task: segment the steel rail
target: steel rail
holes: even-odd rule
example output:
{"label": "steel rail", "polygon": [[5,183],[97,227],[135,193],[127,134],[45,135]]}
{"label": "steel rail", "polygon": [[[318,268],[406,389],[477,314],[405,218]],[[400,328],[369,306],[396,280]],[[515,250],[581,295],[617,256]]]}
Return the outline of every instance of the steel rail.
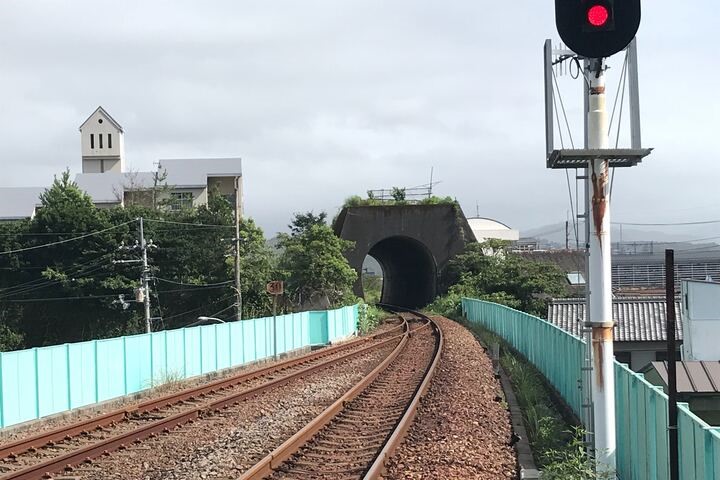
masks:
{"label": "steel rail", "polygon": [[[414,420],[418,410],[420,402],[427,392],[442,354],[444,343],[444,339],[442,331],[434,321],[432,323],[437,332],[438,338],[433,356],[433,360],[429,365],[423,380],[397,426],[368,470],[364,478],[366,480],[370,480],[379,479],[385,472],[386,463],[391,457],[395,451],[402,443],[407,432]],[[416,315],[431,321],[431,319],[425,315],[418,312],[410,312]]]}
{"label": "steel rail", "polygon": [[[128,446],[161,433],[168,433],[171,429],[200,418],[204,413],[216,411],[267,391],[284,385],[292,381],[328,367],[380,348],[401,338],[401,342],[406,339],[409,328],[406,321],[398,327],[405,329],[404,333],[384,339],[343,355],[311,366],[248,389],[223,397],[208,404],[197,406],[190,409],[147,424],[126,433],[110,437],[68,453],[0,476],[1,480],[28,480],[46,477],[63,469],[68,470],[74,465],[90,462],[94,458]],[[389,332],[383,332],[370,338],[385,336]],[[260,369],[266,372],[273,369],[270,368]],[[336,346],[348,348],[346,344]],[[185,399],[196,398],[192,396]]]}
{"label": "steel rail", "polygon": [[[344,395],[294,435],[242,475],[239,480],[260,480],[272,475],[276,469],[297,452],[323,428],[331,422],[345,407],[349,403],[356,398],[382,374],[400,354],[407,345],[410,337],[420,330],[430,327],[436,332],[438,340],[435,344],[433,355],[423,376],[423,380],[416,389],[412,399],[405,409],[402,417],[384,443],[378,455],[366,474],[365,478],[377,478],[383,471],[385,462],[400,444],[416,413],[420,398],[424,395],[429,387],[433,374],[441,356],[443,341],[442,333],[437,325],[428,317],[417,312],[409,312],[427,321],[424,325],[413,330],[408,329],[402,340],[385,360]],[[390,307],[383,304],[384,309]]]}
{"label": "steel rail", "polygon": [[324,348],[316,352],[293,358],[249,372],[243,372],[232,376],[207,383],[158,398],[146,400],[130,408],[119,409],[75,423],[4,445],[0,445],[0,458],[11,458],[30,450],[44,447],[90,431],[109,426],[126,419],[131,416],[150,412],[202,396],[215,393],[264,376],[311,362],[381,337],[403,328],[403,323],[391,329],[372,336],[360,338],[344,343]]}
{"label": "steel rail", "polygon": [[402,339],[387,358],[340,398],[327,408],[319,415],[268,455],[244,473],[238,480],[260,480],[272,474],[274,469],[290,457],[314,435],[326,425],[351,401],[356,397],[390,365],[406,346],[409,338],[409,330],[403,335]]}

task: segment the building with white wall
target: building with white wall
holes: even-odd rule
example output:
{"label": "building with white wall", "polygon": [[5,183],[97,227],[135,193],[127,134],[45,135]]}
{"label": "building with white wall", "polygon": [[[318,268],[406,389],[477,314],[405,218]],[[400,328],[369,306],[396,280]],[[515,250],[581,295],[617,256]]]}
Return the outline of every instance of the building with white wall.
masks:
{"label": "building with white wall", "polygon": [[[74,180],[78,187],[87,193],[98,208],[132,205],[166,208],[175,210],[206,205],[211,192],[215,191],[226,198],[235,206],[236,192],[240,192],[240,208],[242,208],[242,172],[240,157],[218,158],[166,159],[158,161],[156,171],[129,171],[126,165],[123,127],[102,107],[98,107],[79,127],[80,133],[82,168]],[[44,191],[45,187],[0,187],[0,221],[32,218],[39,203],[39,195]]]}
{"label": "building with white wall", "polygon": [[494,239],[512,241],[516,241],[520,239],[519,231],[511,228],[508,226],[498,221],[489,218],[479,217],[474,217],[472,218],[467,218],[468,223],[476,239],[476,241],[481,243],[490,239]]}

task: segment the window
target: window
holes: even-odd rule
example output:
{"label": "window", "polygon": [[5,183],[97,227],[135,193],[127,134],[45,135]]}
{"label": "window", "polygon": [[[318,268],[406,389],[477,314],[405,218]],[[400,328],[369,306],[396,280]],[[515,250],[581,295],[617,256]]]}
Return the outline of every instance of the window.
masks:
{"label": "window", "polygon": [[90,134],[90,143],[91,149],[93,149],[95,148],[94,135],[95,134]]}
{"label": "window", "polygon": [[99,144],[99,148],[102,149],[103,147],[103,136],[102,134],[98,134]]}
{"label": "window", "polygon": [[111,134],[108,134],[108,147],[109,149],[112,148],[112,138]]}
{"label": "window", "polygon": [[191,208],[193,203],[193,196],[192,192],[172,192],[171,197],[170,210],[179,210]]}

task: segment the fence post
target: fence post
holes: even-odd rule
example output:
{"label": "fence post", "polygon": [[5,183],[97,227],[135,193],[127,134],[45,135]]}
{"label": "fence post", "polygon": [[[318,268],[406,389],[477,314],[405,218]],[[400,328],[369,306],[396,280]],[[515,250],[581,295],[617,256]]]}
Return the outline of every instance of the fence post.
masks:
{"label": "fence post", "polygon": [[4,427],[4,410],[3,389],[4,391],[3,384],[3,352],[0,352],[0,428]]}
{"label": "fence post", "polygon": [[36,413],[35,418],[40,418],[40,403],[39,376],[38,353],[38,347],[33,347],[34,357],[35,382],[35,388],[36,392],[35,401],[36,401],[35,408]]}
{"label": "fence post", "polygon": [[[72,409],[72,385],[71,376],[70,353],[70,343],[65,343],[66,369],[67,391],[67,400],[68,410]],[[0,387],[1,390],[1,384]]]}

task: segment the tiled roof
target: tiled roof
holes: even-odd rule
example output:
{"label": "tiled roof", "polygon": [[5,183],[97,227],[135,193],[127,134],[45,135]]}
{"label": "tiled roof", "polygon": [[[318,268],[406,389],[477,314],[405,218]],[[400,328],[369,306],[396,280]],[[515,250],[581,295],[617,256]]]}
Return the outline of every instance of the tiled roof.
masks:
{"label": "tiled roof", "polygon": [[[621,298],[613,299],[613,319],[616,323],[614,330],[614,340],[620,342],[661,341],[666,341],[666,331],[665,326],[666,320],[665,297],[643,297],[641,298]],[[581,328],[585,320],[585,299],[553,299],[548,307],[548,321],[576,336],[582,336]],[[676,300],[675,306],[676,316],[676,338],[682,341],[681,310],[680,300]]]}
{"label": "tiled roof", "polygon": [[[678,393],[720,393],[720,361],[676,361],[676,381]],[[655,369],[667,387],[668,375],[667,370],[668,362],[664,361],[655,361],[644,368],[642,372],[646,373],[651,369]]]}

